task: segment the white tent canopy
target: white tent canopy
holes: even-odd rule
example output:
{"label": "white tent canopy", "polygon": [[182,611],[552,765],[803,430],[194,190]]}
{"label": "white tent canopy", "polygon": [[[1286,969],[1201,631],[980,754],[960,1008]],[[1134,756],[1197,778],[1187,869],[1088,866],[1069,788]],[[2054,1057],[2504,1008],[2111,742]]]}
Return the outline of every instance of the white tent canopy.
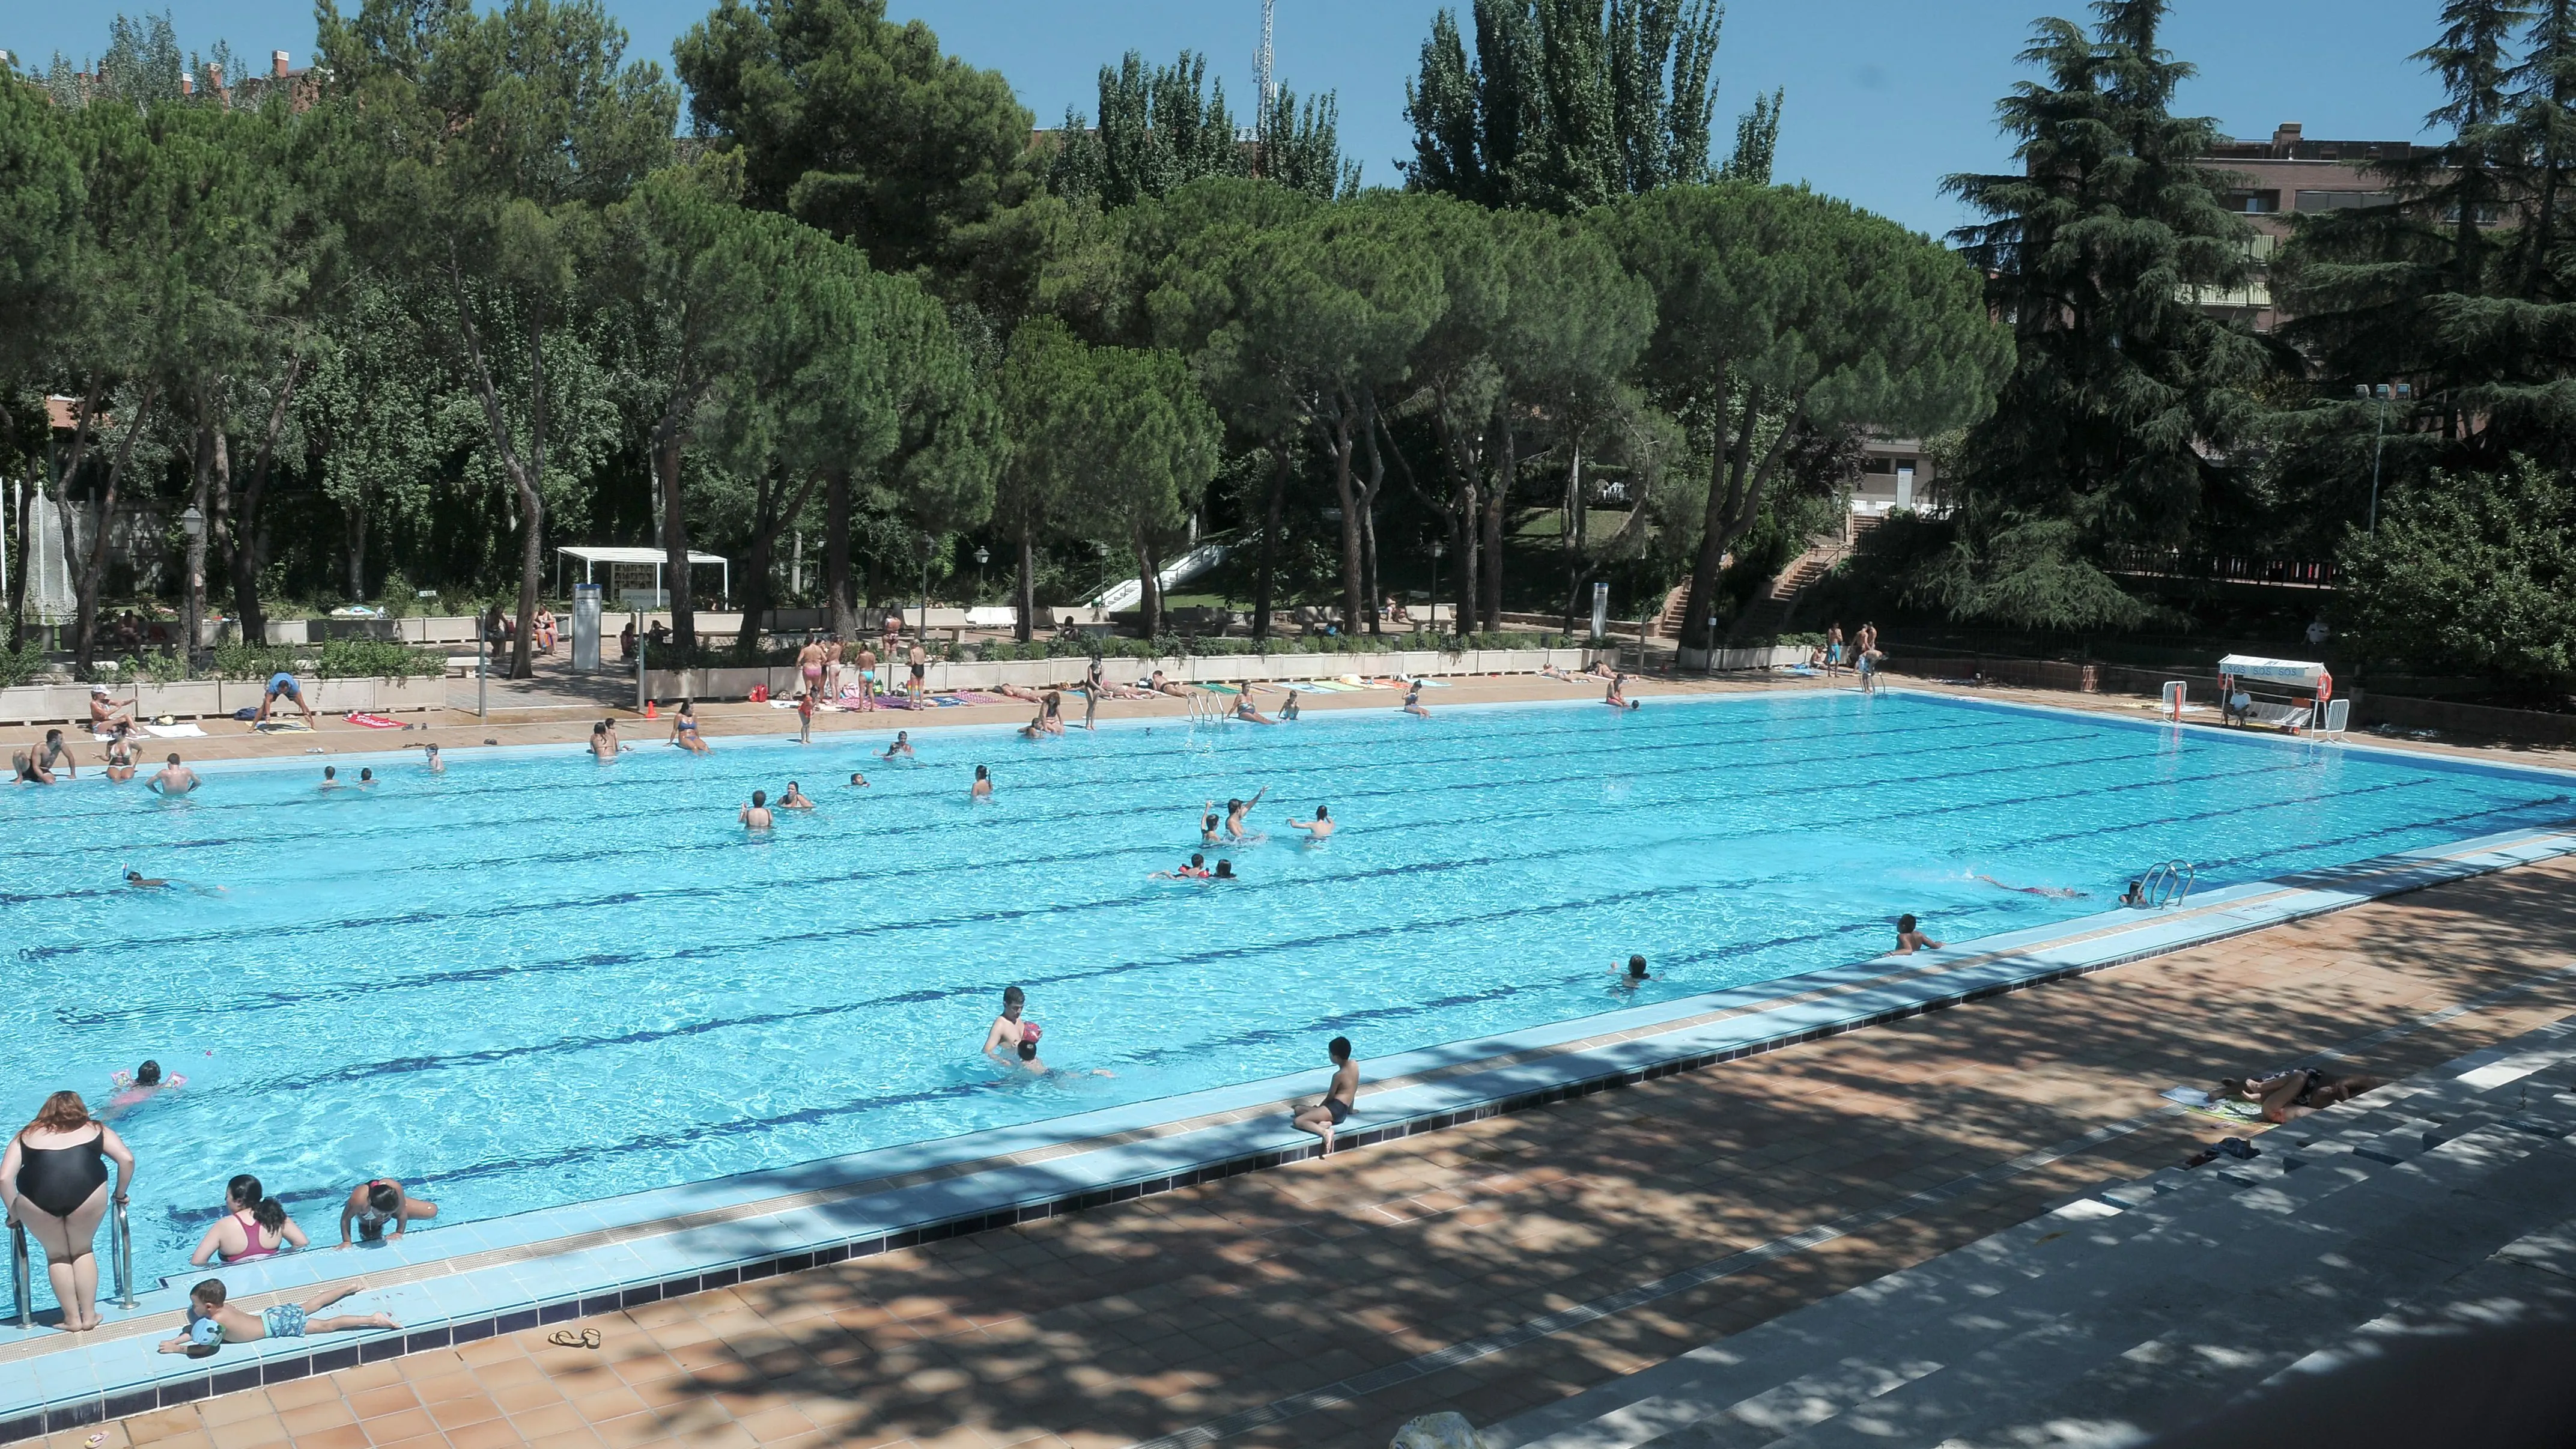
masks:
{"label": "white tent canopy", "polygon": [[2231,654],[2219,660],[2218,669],[2222,675],[2248,680],[2286,684],[2305,689],[2315,689],[2322,685],[2330,687],[2330,676],[2322,662],[2293,661]]}
{"label": "white tent canopy", "polygon": [[[562,591],[562,556],[584,562],[584,583],[595,583],[594,570],[600,564],[611,564],[613,580],[616,566],[640,567],[649,566],[653,569],[653,594],[664,595],[662,572],[667,562],[667,551],[655,548],[627,546],[559,546],[558,593]],[[715,565],[723,570],[723,595],[729,604],[730,589],[729,560],[725,557],[691,550],[687,557],[692,566]]]}

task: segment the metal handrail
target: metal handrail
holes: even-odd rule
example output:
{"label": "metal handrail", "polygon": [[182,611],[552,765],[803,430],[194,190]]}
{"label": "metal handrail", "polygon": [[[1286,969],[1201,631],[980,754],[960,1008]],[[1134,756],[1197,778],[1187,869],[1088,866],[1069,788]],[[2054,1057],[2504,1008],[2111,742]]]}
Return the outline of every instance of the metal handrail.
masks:
{"label": "metal handrail", "polygon": [[133,1246],[127,1202],[122,1196],[112,1199],[111,1242],[117,1306],[127,1311],[139,1307],[134,1288]]}
{"label": "metal handrail", "polygon": [[12,1286],[16,1308],[16,1326],[23,1329],[34,1328],[33,1284],[31,1260],[27,1243],[27,1234],[24,1224],[12,1221],[10,1225]]}
{"label": "metal handrail", "polygon": [[2148,909],[2162,909],[2168,906],[2179,907],[2186,901],[2196,882],[2196,863],[2177,858],[2157,863],[2141,877],[2142,902]]}

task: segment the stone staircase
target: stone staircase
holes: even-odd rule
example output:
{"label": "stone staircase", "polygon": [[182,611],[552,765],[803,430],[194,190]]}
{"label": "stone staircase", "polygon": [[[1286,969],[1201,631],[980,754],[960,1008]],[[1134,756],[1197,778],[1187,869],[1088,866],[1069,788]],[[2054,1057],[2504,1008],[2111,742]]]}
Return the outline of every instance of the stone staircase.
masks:
{"label": "stone staircase", "polygon": [[2126,1446],[2230,1410],[2230,1403],[2428,1334],[2576,1315],[2576,1017],[2254,1137],[2259,1156],[2171,1170],[2088,1194],[2012,1229],[1486,1431],[1496,1449],[1858,1449],[2016,1449]]}

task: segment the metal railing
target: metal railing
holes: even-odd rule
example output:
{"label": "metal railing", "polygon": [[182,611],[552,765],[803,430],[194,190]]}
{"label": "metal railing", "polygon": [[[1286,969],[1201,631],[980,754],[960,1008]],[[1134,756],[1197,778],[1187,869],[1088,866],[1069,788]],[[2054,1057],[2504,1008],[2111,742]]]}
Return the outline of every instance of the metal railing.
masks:
{"label": "metal railing", "polygon": [[130,1311],[139,1306],[134,1285],[133,1244],[127,1202],[123,1197],[115,1197],[111,1204],[111,1247],[117,1307]]}
{"label": "metal railing", "polygon": [[2196,864],[2190,861],[2175,859],[2161,862],[2150,868],[2140,880],[2140,904],[2147,909],[2179,908],[2185,901],[2196,883]]}
{"label": "metal railing", "polygon": [[1232,713],[1232,704],[1223,697],[1206,691],[1193,688],[1185,696],[1189,724],[1193,727],[1203,723],[1212,725],[1223,724]]}
{"label": "metal railing", "polygon": [[12,1222],[10,1226],[11,1250],[11,1279],[16,1311],[15,1324],[22,1329],[33,1328],[34,1321],[32,1266],[27,1241],[27,1233],[23,1224]]}

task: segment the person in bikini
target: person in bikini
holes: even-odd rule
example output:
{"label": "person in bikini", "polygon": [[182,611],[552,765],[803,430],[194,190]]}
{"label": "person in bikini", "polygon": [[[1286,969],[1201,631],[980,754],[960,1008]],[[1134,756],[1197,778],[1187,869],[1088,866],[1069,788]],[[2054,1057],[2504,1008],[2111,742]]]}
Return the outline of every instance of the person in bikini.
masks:
{"label": "person in bikini", "polygon": [[351,1189],[340,1216],[340,1250],[350,1246],[353,1223],[361,1240],[371,1242],[385,1238],[400,1239],[410,1221],[435,1219],[439,1211],[437,1204],[409,1196],[401,1181],[378,1177]]}
{"label": "person in bikini", "polygon": [[1182,685],[1169,681],[1162,670],[1155,669],[1144,686],[1149,692],[1174,697],[1187,698],[1188,690]]}
{"label": "person in bikini", "polygon": [[160,1353],[184,1353],[196,1358],[212,1354],[225,1342],[244,1343],[371,1328],[398,1329],[398,1322],[386,1314],[314,1317],[322,1310],[362,1290],[358,1285],[324,1290],[302,1301],[274,1305],[255,1315],[227,1306],[227,1288],[220,1279],[207,1279],[192,1288],[189,1306],[180,1334],[157,1345]]}
{"label": "person in bikini", "polygon": [[2221,1079],[2213,1096],[2224,1099],[2259,1102],[2264,1121],[2279,1124],[2349,1099],[2386,1084],[2383,1079],[2365,1075],[2342,1076],[2314,1068],[2302,1068],[2266,1079],[2252,1077]]}
{"label": "person in bikini", "polygon": [[876,707],[874,701],[877,679],[876,673],[878,661],[875,652],[862,644],[858,655],[859,681],[859,709],[872,711]]}
{"label": "person in bikini", "polygon": [[826,650],[821,641],[809,641],[799,650],[797,664],[805,695],[819,695],[823,685]]}
{"label": "person in bikini", "polygon": [[290,1247],[305,1248],[309,1240],[276,1199],[267,1197],[258,1177],[242,1173],[232,1178],[227,1186],[227,1213],[208,1229],[190,1256],[191,1266],[203,1266],[218,1259],[228,1266],[275,1256]]}
{"label": "person in bikini", "polygon": [[669,743],[697,754],[708,753],[709,747],[701,736],[699,724],[694,714],[693,701],[684,701],[674,716]]}
{"label": "person in bikini", "polygon": [[1275,724],[1280,721],[1264,715],[1258,710],[1255,700],[1256,692],[1262,687],[1247,681],[1241,686],[1232,711],[1232,717],[1239,721],[1265,725]]}
{"label": "person in bikini", "polygon": [[132,747],[130,724],[120,719],[112,727],[110,738],[103,749],[106,776],[111,782],[131,782],[137,771]]}
{"label": "person in bikini", "polygon": [[909,758],[914,757],[915,752],[908,740],[908,731],[900,730],[894,740],[881,754],[881,758],[890,761],[900,757]]}
{"label": "person in bikini", "polygon": [[969,796],[974,800],[989,800],[993,793],[993,785],[987,765],[979,764],[975,767],[975,773]]}
{"label": "person in bikini", "polygon": [[1335,1068],[1326,1094],[1315,1103],[1295,1110],[1291,1124],[1298,1129],[1319,1135],[1322,1143],[1319,1155],[1328,1155],[1334,1150],[1336,1129],[1348,1119],[1359,1091],[1359,1074],[1348,1038],[1336,1036],[1328,1045],[1328,1054]]}
{"label": "person in bikini", "polygon": [[619,748],[605,720],[594,724],[590,742],[590,751],[596,760],[603,762],[612,761],[618,757]]}
{"label": "person in bikini", "polygon": [[1430,711],[1420,701],[1422,684],[1417,678],[1409,683],[1405,698],[1399,711],[1427,719]]}
{"label": "person in bikini", "polygon": [[813,801],[802,793],[797,781],[791,780],[786,789],[776,803],[777,809],[808,810],[816,808]]}

